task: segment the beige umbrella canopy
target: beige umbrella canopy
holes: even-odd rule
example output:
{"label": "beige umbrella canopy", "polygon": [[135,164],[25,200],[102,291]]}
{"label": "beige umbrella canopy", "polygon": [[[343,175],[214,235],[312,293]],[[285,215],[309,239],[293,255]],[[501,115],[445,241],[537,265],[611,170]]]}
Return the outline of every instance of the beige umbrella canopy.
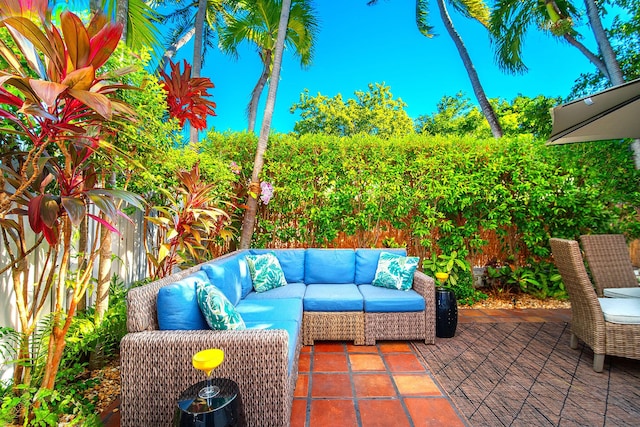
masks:
{"label": "beige umbrella canopy", "polygon": [[601,91],[590,96],[555,107],[551,110],[553,126],[551,135],[546,145],[550,145],[628,138],[640,138],[640,78],[633,81]]}

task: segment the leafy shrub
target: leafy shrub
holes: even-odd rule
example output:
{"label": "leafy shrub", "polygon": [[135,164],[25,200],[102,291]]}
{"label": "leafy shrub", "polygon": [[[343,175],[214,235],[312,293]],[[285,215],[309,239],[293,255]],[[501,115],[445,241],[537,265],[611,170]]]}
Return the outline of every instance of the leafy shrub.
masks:
{"label": "leafy shrub", "polygon": [[529,294],[540,299],[550,298],[561,299],[567,299],[568,295],[565,288],[560,275],[555,265],[549,262],[541,261],[528,263],[526,266],[513,267],[509,265],[498,268],[488,267],[487,272],[493,287],[502,291],[521,292]]}

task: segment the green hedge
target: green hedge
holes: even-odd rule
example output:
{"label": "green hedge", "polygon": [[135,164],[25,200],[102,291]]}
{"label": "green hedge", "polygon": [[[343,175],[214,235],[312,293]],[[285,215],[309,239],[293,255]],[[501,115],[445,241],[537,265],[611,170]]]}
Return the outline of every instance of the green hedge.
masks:
{"label": "green hedge", "polygon": [[[262,206],[254,240],[254,246],[344,246],[350,237],[359,246],[380,246],[384,238],[394,237],[395,241],[420,256],[457,251],[475,265],[510,263],[522,264],[549,256],[548,237],[575,238],[584,233],[622,232],[636,237],[640,230],[635,208],[640,207],[639,174],[633,167],[628,144],[615,142],[588,143],[549,147],[527,136],[482,140],[454,137],[433,137],[416,135],[386,140],[367,135],[345,138],[311,135],[301,136],[275,135],[270,138],[262,179],[274,183],[275,196],[267,206]],[[236,161],[248,177],[252,167],[256,139],[246,134],[214,134],[203,143],[204,151],[221,155],[224,163]]]}

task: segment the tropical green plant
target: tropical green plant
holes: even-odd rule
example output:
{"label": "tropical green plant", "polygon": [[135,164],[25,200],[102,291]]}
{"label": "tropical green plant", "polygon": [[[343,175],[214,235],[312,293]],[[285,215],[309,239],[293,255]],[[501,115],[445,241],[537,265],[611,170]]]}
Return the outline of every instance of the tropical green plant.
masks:
{"label": "tropical green plant", "polygon": [[[239,2],[240,8],[235,15],[228,18],[227,24],[220,33],[220,40],[221,48],[227,53],[237,56],[237,48],[246,41],[254,45],[257,49],[263,68],[258,80],[251,94],[251,98],[247,109],[248,115],[248,132],[254,132],[257,118],[259,100],[267,82],[271,77],[271,82],[275,81],[272,76],[275,64],[275,53],[280,21],[281,11],[286,5],[282,0],[256,0],[248,2]],[[291,0],[285,43],[300,60],[301,66],[305,67],[311,64],[317,30],[317,21],[312,4],[309,0]]]}
{"label": "tropical green plant", "polygon": [[[36,389],[38,393],[53,389],[66,343],[65,339],[79,303],[84,296],[91,279],[91,271],[98,252],[98,243],[87,253],[80,254],[79,268],[76,272],[69,269],[74,228],[88,217],[115,232],[113,227],[101,218],[87,211],[89,205],[94,206],[112,220],[124,214],[115,206],[117,198],[141,208],[141,199],[125,191],[100,188],[97,183],[94,163],[99,153],[106,155],[99,160],[107,161],[118,153],[105,139],[105,135],[116,130],[113,117],[132,118],[133,113],[128,106],[117,98],[117,92],[130,87],[110,81],[110,77],[127,74],[130,70],[115,71],[110,75],[100,75],[97,71],[107,60],[117,46],[122,29],[120,25],[111,23],[102,15],[96,15],[86,27],[75,14],[68,12],[61,14],[60,30],[48,20],[48,14],[39,14],[34,22],[21,15],[7,16],[6,11],[12,10],[3,0],[0,5],[4,14],[0,24],[11,36],[0,45],[0,54],[7,64],[0,77],[0,104],[1,132],[16,136],[3,149],[0,202],[0,218],[3,239],[8,256],[0,271],[11,270],[21,332],[18,359],[28,361],[34,358],[29,343],[50,294],[54,296],[44,369],[40,382],[32,383],[34,376],[29,364],[17,364],[14,370],[14,384]],[[41,273],[34,283],[31,279],[29,257],[45,239],[47,241]],[[34,245],[27,248],[25,236],[26,221],[38,236]],[[17,48],[22,56],[14,54],[12,48]]]}
{"label": "tropical green plant", "polygon": [[350,136],[360,133],[365,133],[386,138],[406,135],[413,132],[413,122],[404,109],[406,105],[400,98],[394,99],[389,87],[382,83],[370,83],[367,91],[355,91],[355,98],[344,101],[341,94],[329,98],[319,93],[315,96],[310,96],[308,90],[301,93],[299,102],[294,104],[289,108],[292,114],[300,109],[300,119],[294,124],[294,132],[300,135],[305,134],[322,134],[340,136]]}
{"label": "tropical green plant", "polygon": [[[462,93],[458,93],[454,96],[445,96],[438,102],[436,112],[418,117],[415,124],[416,132],[433,135],[443,134],[472,135],[482,138],[490,137],[491,133],[486,121],[477,107]],[[491,99],[490,101],[502,125],[505,135],[516,135],[530,133],[537,138],[547,139],[551,132],[551,117],[548,110],[561,102],[561,98],[551,98],[540,95],[534,98],[519,95],[510,102],[500,99]]]}
{"label": "tropical green plant", "polygon": [[176,266],[193,265],[212,258],[211,253],[207,247],[209,242],[217,236],[227,239],[232,238],[232,233],[229,229],[229,215],[223,210],[216,206],[220,204],[212,191],[213,185],[204,183],[200,177],[199,165],[196,163],[190,171],[182,170],[178,172],[180,186],[171,191],[160,189],[164,194],[168,205],[153,207],[159,215],[146,217],[147,221],[157,226],[162,237],[162,241],[157,248],[147,249],[147,257],[150,264],[151,277],[155,279],[165,277],[173,273]]}
{"label": "tropical green plant", "polygon": [[523,266],[517,266],[507,265],[497,268],[491,266],[487,267],[487,274],[492,284],[493,288],[501,292],[520,292],[528,294],[540,299],[550,298],[561,299],[565,299],[568,297],[561,277],[553,263],[542,261],[530,262]]}
{"label": "tropical green plant", "polygon": [[459,258],[457,250],[448,255],[444,254],[438,255],[434,253],[430,258],[425,258],[422,263],[423,271],[434,278],[436,273],[440,272],[448,274],[448,278],[444,286],[456,286],[458,283],[459,272],[468,270],[471,271],[471,264],[463,258]]}
{"label": "tropical green plant", "polygon": [[428,275],[435,278],[437,273],[447,273],[448,277],[444,283],[441,283],[436,279],[436,286],[452,290],[455,294],[458,301],[462,304],[472,304],[477,301],[486,298],[487,296],[473,287],[472,279],[471,266],[468,261],[460,257],[458,251],[453,251],[449,255],[443,254],[437,255],[434,252],[430,258],[424,258],[422,265],[423,271]]}
{"label": "tropical green plant", "polygon": [[[281,247],[330,247],[344,245],[363,247],[379,246],[383,238],[392,235],[413,254],[430,258],[434,252],[448,254],[455,250],[475,266],[483,266],[493,257],[503,264],[507,255],[513,255],[517,265],[524,265],[529,257],[548,259],[550,252],[548,241],[550,236],[573,238],[586,233],[625,233],[631,238],[640,235],[636,207],[640,205],[640,172],[636,172],[628,155],[628,143],[608,142],[549,147],[531,136],[480,139],[466,136],[442,136],[408,135],[401,138],[382,139],[371,135],[359,135],[349,138],[308,134],[303,136],[272,135],[261,179],[277,183],[277,196],[260,213],[254,241]],[[224,163],[236,162],[248,171],[253,160],[255,140],[247,134],[216,135],[207,139],[206,151],[218,153]]]}

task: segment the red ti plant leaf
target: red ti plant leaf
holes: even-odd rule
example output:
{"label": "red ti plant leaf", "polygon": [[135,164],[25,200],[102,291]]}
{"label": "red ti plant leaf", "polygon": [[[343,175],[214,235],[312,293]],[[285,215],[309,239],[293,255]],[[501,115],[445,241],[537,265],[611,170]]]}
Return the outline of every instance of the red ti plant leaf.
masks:
{"label": "red ti plant leaf", "polygon": [[58,240],[58,229],[57,225],[55,226],[50,228],[45,226],[43,228],[43,233],[45,237],[45,238],[50,245],[56,245]]}
{"label": "red ti plant leaf", "polygon": [[119,23],[116,24],[108,23],[94,36],[90,39],[90,46],[89,63],[96,69],[100,68],[108,59],[115,50],[122,34],[123,26]]}
{"label": "red ti plant leaf", "polygon": [[90,41],[88,33],[80,19],[74,14],[68,11],[65,11],[60,15],[61,27],[70,60],[74,70],[86,67],[89,61],[90,47]]}
{"label": "red ti plant leaf", "polygon": [[93,219],[105,227],[112,232],[114,232],[118,234],[120,234],[118,230],[112,225],[110,223],[95,215],[87,213],[87,216]]}
{"label": "red ti plant leaf", "polygon": [[68,215],[71,222],[75,227],[78,227],[82,221],[86,213],[86,208],[84,202],[80,198],[74,197],[61,197],[61,203],[64,209]]}
{"label": "red ti plant leaf", "polygon": [[4,89],[5,88],[0,87],[0,103],[11,105],[17,107],[21,107],[23,103],[22,99],[12,94]]}
{"label": "red ti plant leaf", "polygon": [[29,82],[31,87],[34,91],[40,98],[44,102],[47,107],[53,107],[59,95],[66,90],[66,86],[58,83],[41,80],[30,79]]}
{"label": "red ti plant leaf", "polygon": [[112,114],[111,101],[105,96],[98,93],[94,93],[82,90],[70,89],[68,91],[70,95],[95,111],[106,120],[111,120]]}
{"label": "red ti plant leaf", "polygon": [[49,14],[48,5],[48,0],[0,0],[0,19],[12,16],[19,16],[28,18],[33,20],[38,18],[43,21]]}
{"label": "red ti plant leaf", "polygon": [[87,27],[87,31],[90,38],[92,38],[104,27],[109,24],[109,20],[107,18],[104,14],[95,14],[92,18],[88,26]]}
{"label": "red ti plant leaf", "polygon": [[76,89],[85,91],[90,89],[94,83],[95,77],[95,70],[92,66],[88,66],[73,71],[67,74],[62,83],[62,84],[67,86],[71,89]]}
{"label": "red ti plant leaf", "polygon": [[34,232],[39,233],[45,228],[51,228],[55,223],[59,214],[59,206],[56,200],[50,195],[46,194],[42,194],[30,199],[28,206],[28,216],[30,225]]}
{"label": "red ti plant leaf", "polygon": [[164,71],[159,72],[163,80],[164,89],[167,91],[167,102],[169,109],[169,115],[173,118],[177,118],[182,127],[187,119],[193,127],[199,130],[205,129],[207,116],[216,116],[215,110],[216,104],[212,101],[204,98],[211,95],[206,91],[215,85],[207,78],[191,78],[191,68],[185,60],[184,63],[184,70],[181,74],[179,63],[175,64],[170,60],[171,74],[170,78]]}

